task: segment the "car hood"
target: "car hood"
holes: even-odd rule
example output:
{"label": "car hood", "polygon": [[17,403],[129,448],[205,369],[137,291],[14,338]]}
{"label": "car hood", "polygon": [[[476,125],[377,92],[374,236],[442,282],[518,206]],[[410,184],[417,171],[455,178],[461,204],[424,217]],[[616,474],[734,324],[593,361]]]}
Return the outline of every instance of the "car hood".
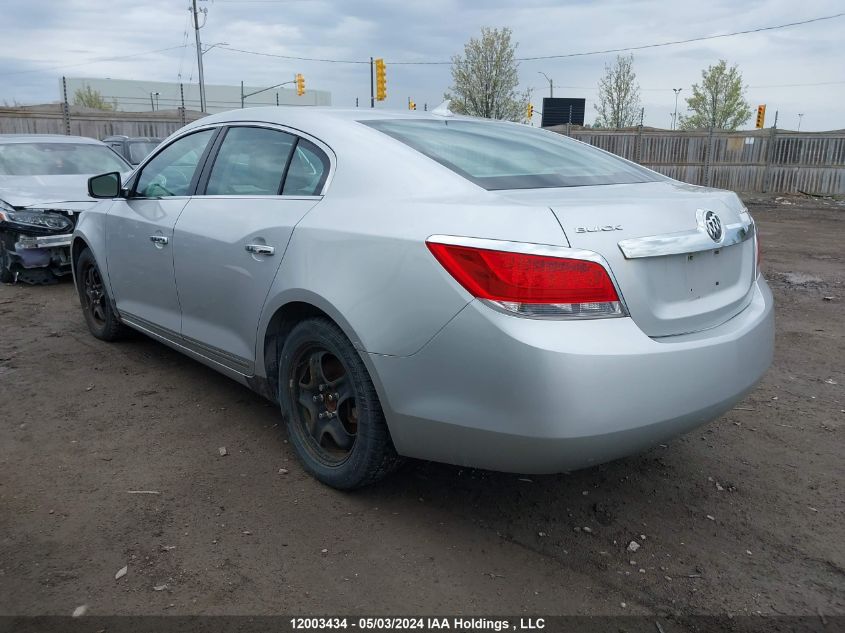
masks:
{"label": "car hood", "polygon": [[[41,207],[45,205],[54,206],[59,203],[84,203],[84,208],[94,203],[94,199],[87,196],[87,182],[90,175],[10,176],[0,175],[0,199],[15,207],[28,207],[32,206]],[[74,204],[73,208],[77,208],[78,204]]]}

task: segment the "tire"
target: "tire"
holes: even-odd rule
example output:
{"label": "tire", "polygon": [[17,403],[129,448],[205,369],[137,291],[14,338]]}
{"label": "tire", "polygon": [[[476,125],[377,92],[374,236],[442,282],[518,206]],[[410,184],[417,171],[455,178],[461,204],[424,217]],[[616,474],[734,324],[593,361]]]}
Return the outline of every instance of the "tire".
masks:
{"label": "tire", "polygon": [[76,276],[77,288],[80,299],[85,320],[91,334],[97,338],[109,342],[117,340],[123,336],[126,331],[112,307],[112,303],[93,254],[90,249],[86,248],[81,252],[76,264]]}
{"label": "tire", "polygon": [[286,339],[279,355],[279,390],[281,410],[287,424],[290,440],[304,468],[318,480],[334,488],[348,490],[372,484],[394,470],[401,461],[394,448],[377,394],[365,366],[358,353],[339,327],[328,318],[316,317],[304,320],[295,326]]}
{"label": "tire", "polygon": [[6,247],[2,240],[4,236],[0,235],[0,283],[9,284],[14,282],[15,278],[14,273],[9,269],[10,263]]}

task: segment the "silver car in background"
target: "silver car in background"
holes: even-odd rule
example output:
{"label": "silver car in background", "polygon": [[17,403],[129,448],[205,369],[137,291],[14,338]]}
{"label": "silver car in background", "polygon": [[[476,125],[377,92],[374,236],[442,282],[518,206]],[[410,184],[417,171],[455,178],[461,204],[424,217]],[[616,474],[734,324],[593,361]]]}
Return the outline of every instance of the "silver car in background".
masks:
{"label": "silver car in background", "polygon": [[87,195],[87,181],[91,175],[113,170],[129,172],[131,167],[108,147],[97,140],[83,137],[41,134],[0,134],[0,282],[9,283],[18,281],[43,284],[55,282],[59,277],[70,274],[70,253],[71,233],[80,213],[96,202]]}
{"label": "silver car in background", "polygon": [[346,489],[368,484],[389,472],[405,456],[520,473],[552,473],[583,467],[637,452],[720,416],[756,384],[771,363],[773,348],[772,296],[760,272],[755,224],[736,194],[680,183],[564,136],[526,126],[431,113],[295,108],[258,108],[213,115],[194,122],[167,139],[125,183],[115,172],[90,179],[90,193],[105,200],[84,215],[75,229],[72,253],[76,283],[90,331],[103,340],[115,340],[127,326],[165,343],[279,403],[293,445],[305,468],[325,484]]}

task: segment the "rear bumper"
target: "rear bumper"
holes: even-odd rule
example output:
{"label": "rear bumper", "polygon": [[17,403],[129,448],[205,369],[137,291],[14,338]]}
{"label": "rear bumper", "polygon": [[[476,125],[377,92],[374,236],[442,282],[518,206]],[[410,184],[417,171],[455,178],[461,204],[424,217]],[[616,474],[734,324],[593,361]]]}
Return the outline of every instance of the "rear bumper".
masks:
{"label": "rear bumper", "polygon": [[577,321],[541,321],[505,315],[473,301],[418,353],[405,357],[370,355],[369,359],[380,384],[384,409],[396,448],[402,455],[474,467],[525,473],[549,473],[570,470],[632,454],[712,420],[728,410],[759,381],[772,361],[774,332],[772,295],[762,276],[755,285],[753,300],[743,312],[716,328],[694,334],[655,339],[647,337],[630,318]]}

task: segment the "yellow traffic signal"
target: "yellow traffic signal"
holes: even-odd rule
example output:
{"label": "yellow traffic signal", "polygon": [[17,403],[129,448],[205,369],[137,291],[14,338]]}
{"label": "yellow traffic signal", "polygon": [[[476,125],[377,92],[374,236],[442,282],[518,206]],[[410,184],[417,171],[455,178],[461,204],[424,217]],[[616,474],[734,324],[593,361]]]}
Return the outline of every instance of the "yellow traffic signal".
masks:
{"label": "yellow traffic signal", "polygon": [[416,103],[412,100],[409,99],[408,106],[409,110],[416,110]]}
{"label": "yellow traffic signal", "polygon": [[296,84],[297,96],[301,96],[305,94],[305,83],[304,76],[298,73],[296,76]]}
{"label": "yellow traffic signal", "polygon": [[534,110],[534,106],[530,102],[527,106],[526,114],[529,121],[533,118]]}
{"label": "yellow traffic signal", "polygon": [[757,110],[756,125],[755,127],[759,129],[764,127],[766,107],[767,105],[763,104],[758,106]]}
{"label": "yellow traffic signal", "polygon": [[383,58],[375,59],[376,89],[376,100],[383,101],[386,99],[386,66]]}

